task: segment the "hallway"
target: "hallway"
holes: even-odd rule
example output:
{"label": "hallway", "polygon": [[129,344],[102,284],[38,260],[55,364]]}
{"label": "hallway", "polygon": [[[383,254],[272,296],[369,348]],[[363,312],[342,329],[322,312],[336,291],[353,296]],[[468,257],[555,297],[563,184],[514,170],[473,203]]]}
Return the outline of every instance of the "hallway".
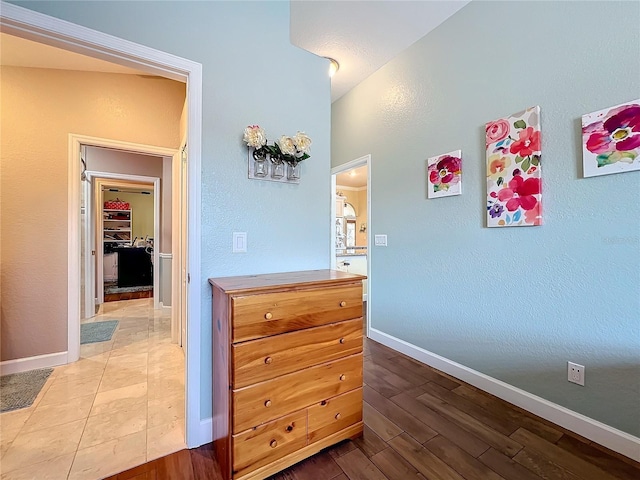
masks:
{"label": "hallway", "polygon": [[1,480],[36,478],[67,479],[99,479],[185,448],[184,411],[184,357],[182,349],[171,342],[170,317],[162,312],[153,310],[153,298],[104,303],[97,316],[87,321],[119,320],[111,341],[81,345],[81,359],[75,363],[55,368],[31,407],[0,414],[1,433]]}

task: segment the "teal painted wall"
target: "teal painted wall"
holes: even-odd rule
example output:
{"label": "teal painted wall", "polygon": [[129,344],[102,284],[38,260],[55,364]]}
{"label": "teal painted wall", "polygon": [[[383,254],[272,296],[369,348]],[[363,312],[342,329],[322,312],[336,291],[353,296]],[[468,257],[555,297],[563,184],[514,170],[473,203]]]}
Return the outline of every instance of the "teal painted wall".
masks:
{"label": "teal painted wall", "polygon": [[[388,248],[372,248],[371,322],[377,329],[636,436],[640,436],[640,171],[583,179],[582,174],[581,115],[640,97],[640,2],[483,2],[475,0],[332,105],[332,165],[339,165],[366,154],[372,154],[370,235],[388,233]],[[491,229],[485,228],[486,200],[484,123],[535,105],[541,105],[544,223],[541,227]],[[463,153],[463,195],[455,197],[426,200],[426,158],[461,148]],[[585,388],[567,382],[567,360],[587,366]]]}
{"label": "teal painted wall", "polygon": [[[190,2],[186,1],[152,2],[31,2],[15,2],[22,6],[195,61],[203,65],[202,215],[202,278],[198,279],[202,287],[201,376],[201,418],[211,417],[211,290],[206,280],[210,277],[324,268],[329,268],[330,227],[330,81],[327,75],[327,61],[291,45],[289,39],[289,2]],[[247,124],[258,124],[265,128],[270,140],[302,130],[312,137],[311,158],[302,163],[302,179],[299,186],[247,179],[247,148],[242,142],[242,133]],[[248,233],[248,254],[231,254],[233,231],[243,231]]]}

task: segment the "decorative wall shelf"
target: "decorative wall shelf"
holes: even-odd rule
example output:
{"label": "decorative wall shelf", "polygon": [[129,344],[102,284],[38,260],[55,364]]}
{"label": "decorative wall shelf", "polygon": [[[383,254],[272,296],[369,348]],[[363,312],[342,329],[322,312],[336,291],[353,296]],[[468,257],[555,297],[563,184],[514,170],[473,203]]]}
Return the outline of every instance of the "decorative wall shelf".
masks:
{"label": "decorative wall shelf", "polygon": [[[301,164],[298,162],[294,172],[290,172],[294,167],[284,162],[277,164],[272,162],[268,154],[264,160],[256,160],[253,154],[255,149],[249,146],[248,151],[248,178],[250,179],[270,181],[280,183],[285,183],[300,184],[300,174]],[[293,174],[297,173],[297,177],[289,177]]]}

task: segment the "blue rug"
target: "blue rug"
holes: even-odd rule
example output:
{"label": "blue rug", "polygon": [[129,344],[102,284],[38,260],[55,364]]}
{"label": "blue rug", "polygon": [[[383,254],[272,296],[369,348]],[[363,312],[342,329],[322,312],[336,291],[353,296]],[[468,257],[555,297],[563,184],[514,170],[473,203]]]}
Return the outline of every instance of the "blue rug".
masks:
{"label": "blue rug", "polygon": [[119,322],[115,319],[106,321],[82,324],[81,327],[81,344],[86,344],[102,342],[110,340]]}
{"label": "blue rug", "polygon": [[0,412],[6,412],[31,406],[33,402],[39,393],[53,369],[51,368],[42,369],[6,375],[0,377]]}

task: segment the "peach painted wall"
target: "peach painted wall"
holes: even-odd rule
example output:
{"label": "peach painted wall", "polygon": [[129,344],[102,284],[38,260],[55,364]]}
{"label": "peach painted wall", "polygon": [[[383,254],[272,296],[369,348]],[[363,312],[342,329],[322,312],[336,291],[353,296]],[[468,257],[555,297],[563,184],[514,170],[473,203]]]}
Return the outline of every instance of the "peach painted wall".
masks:
{"label": "peach painted wall", "polygon": [[67,256],[68,134],[72,133],[172,148],[179,147],[179,123],[185,97],[184,84],[164,79],[147,78],[131,75],[39,69],[3,66],[0,70],[2,128],[0,134],[0,217],[1,246],[0,259],[1,299],[0,309],[1,361],[67,351]]}
{"label": "peach painted wall", "polygon": [[[356,244],[362,246],[366,246],[367,244],[368,227],[367,206],[367,188],[357,191],[358,205],[358,213],[356,229]],[[367,230],[364,232],[359,231],[363,223],[367,225]]]}
{"label": "peach painted wall", "polygon": [[366,189],[360,190],[355,190],[347,189],[343,186],[337,185],[335,190],[342,192],[342,195],[348,200],[345,200],[353,206],[356,213],[356,246],[367,246],[367,232],[361,233],[360,228],[361,224],[367,222],[367,193]]}

